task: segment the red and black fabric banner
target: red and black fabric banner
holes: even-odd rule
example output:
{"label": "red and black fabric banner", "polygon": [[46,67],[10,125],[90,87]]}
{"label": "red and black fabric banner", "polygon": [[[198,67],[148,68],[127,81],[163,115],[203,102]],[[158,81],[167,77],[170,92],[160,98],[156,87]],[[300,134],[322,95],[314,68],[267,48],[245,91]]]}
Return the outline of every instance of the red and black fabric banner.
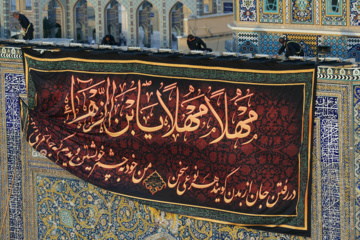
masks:
{"label": "red and black fabric banner", "polygon": [[119,53],[77,52],[66,51],[38,53],[30,49],[24,49],[24,61],[30,107],[27,115],[25,132],[27,140],[32,147],[54,162],[75,175],[98,186],[138,200],[167,211],[229,223],[305,235],[309,235],[309,195],[312,111],[314,98],[315,66],[311,64],[282,64],[273,61],[268,63],[229,61],[218,59],[206,60],[176,57]]}

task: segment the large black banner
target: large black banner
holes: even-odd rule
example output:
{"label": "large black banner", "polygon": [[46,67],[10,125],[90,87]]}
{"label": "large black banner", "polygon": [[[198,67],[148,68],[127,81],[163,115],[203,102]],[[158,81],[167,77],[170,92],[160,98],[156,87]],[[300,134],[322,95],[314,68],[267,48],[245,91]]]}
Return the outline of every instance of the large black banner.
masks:
{"label": "large black banner", "polygon": [[26,121],[26,137],[30,145],[45,156],[71,173],[98,186],[138,200],[167,211],[224,222],[305,235],[309,235],[309,195],[312,112],[315,77],[315,65],[304,65],[282,64],[274,61],[265,63],[221,60],[204,60],[181,57],[164,57],[151,55],[80,52],[63,51],[41,54],[24,48],[24,61],[30,106]]}

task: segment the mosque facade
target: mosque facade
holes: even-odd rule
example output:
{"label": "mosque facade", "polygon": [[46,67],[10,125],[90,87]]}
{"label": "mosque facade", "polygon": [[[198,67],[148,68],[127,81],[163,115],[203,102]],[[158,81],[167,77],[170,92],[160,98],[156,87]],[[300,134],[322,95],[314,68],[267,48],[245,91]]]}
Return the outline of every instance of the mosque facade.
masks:
{"label": "mosque facade", "polygon": [[16,11],[26,15],[35,27],[35,38],[69,38],[74,40],[74,42],[89,43],[94,39],[98,44],[106,34],[112,34],[118,43],[126,44],[130,46],[161,47],[171,48],[174,40],[178,36],[184,36],[184,30],[183,23],[186,18],[222,13],[232,12],[233,8],[233,3],[229,0],[221,0],[217,1],[213,0],[184,0],[180,1],[176,0],[156,0],[150,1],[136,0],[132,1],[124,0],[47,0],[41,1],[21,0],[5,0],[0,7],[1,14],[0,25],[1,25],[0,32],[2,38],[10,38],[12,35],[20,30],[16,19],[12,18],[12,13]]}
{"label": "mosque facade", "polygon": [[81,43],[90,43],[94,40],[98,44],[106,34],[112,34],[120,45],[163,48],[177,48],[176,37],[185,36],[193,31],[187,25],[187,20],[217,14],[233,13],[233,21],[228,24],[229,31],[233,33],[233,42],[231,51],[244,53],[276,55],[279,46],[278,39],[282,36],[299,42],[305,50],[305,56],[310,57],[318,56],[318,46],[329,46],[331,49],[327,56],[331,57],[360,59],[360,3],[356,0],[240,0],[236,1],[224,0],[156,0],[148,1],[136,0],[132,1],[120,0],[47,0],[43,1],[21,0],[4,0],[0,8],[0,38],[9,38],[20,29],[16,19],[12,17],[12,13],[17,11],[26,15],[35,26],[35,38],[69,38]]}
{"label": "mosque facade", "polygon": [[355,58],[358,62],[360,59],[360,2],[357,0],[262,0],[258,1],[240,0],[234,2],[234,22],[228,26],[232,29],[234,37],[234,51],[245,53],[257,53],[275,55],[279,47],[278,39],[282,36],[300,43],[305,50],[305,57],[313,57],[318,55],[318,46],[330,46],[330,52],[325,56],[341,58]]}

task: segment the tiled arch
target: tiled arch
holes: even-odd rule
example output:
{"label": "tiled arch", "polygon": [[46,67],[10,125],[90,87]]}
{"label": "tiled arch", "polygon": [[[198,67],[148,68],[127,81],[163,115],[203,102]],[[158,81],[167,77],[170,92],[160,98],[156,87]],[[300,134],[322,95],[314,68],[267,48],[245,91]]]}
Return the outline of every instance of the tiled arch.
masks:
{"label": "tiled arch", "polygon": [[[105,21],[106,9],[107,5],[113,0],[105,0],[103,1],[99,1],[99,9],[101,9],[100,12],[99,19],[96,26],[97,30],[96,28],[98,39],[98,43],[100,40],[105,35],[106,31]],[[116,0],[119,4],[127,10],[127,21],[129,24],[131,20],[129,11],[131,2],[127,0]],[[128,35],[129,33],[130,25],[128,30],[127,28]],[[101,27],[104,26],[104,29]]]}
{"label": "tiled arch", "polygon": [[133,36],[135,36],[134,46],[135,45],[137,45],[139,35],[138,32],[139,25],[138,18],[138,11],[142,4],[147,1],[148,2],[153,5],[153,7],[157,9],[159,13],[159,23],[160,41],[160,45],[163,46],[162,35],[161,33],[163,32],[164,24],[166,24],[162,21],[163,17],[163,13],[162,0],[148,0],[144,1],[137,1],[135,6],[134,4],[134,15],[133,21],[137,23],[133,29]]}
{"label": "tiled arch", "polygon": [[166,4],[164,12],[165,12],[163,19],[164,25],[166,25],[166,27],[163,32],[164,40],[165,43],[170,46],[171,36],[171,30],[170,32],[171,26],[169,25],[170,23],[170,16],[172,8],[174,7],[177,2],[181,3],[185,6],[189,8],[193,15],[194,14],[195,15],[197,11],[196,5],[193,2],[195,1],[187,0],[168,0],[170,1],[166,1]]}
{"label": "tiled arch", "polygon": [[[66,36],[66,27],[65,29],[66,24],[66,20],[65,16],[66,13],[65,8],[66,0],[55,0],[59,5],[61,9],[62,19],[61,25],[62,27],[62,36]],[[38,6],[40,11],[39,12],[39,26],[37,30],[36,28],[36,35],[37,33],[39,37],[41,37],[41,33],[40,33],[39,29],[43,29],[43,22],[41,18],[41,14],[40,13],[45,10],[46,5],[52,0],[47,0],[43,1],[39,1],[39,6]]]}

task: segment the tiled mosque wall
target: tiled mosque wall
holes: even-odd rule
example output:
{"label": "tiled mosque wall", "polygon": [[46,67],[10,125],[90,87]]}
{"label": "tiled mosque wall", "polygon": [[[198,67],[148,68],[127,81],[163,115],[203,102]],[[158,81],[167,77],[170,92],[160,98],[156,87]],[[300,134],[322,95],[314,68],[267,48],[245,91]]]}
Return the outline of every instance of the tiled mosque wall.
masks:
{"label": "tiled mosque wall", "polygon": [[[304,48],[306,57],[313,57],[317,56],[317,46],[331,46],[331,52],[324,57],[353,58],[360,62],[360,34],[359,30],[360,22],[360,2],[355,0],[336,0],[336,8],[333,8],[333,1],[325,0],[263,0],[259,1],[245,0],[236,0],[237,8],[237,14],[235,18],[233,30],[236,36],[235,40],[236,44],[234,51],[242,53],[265,54],[275,55],[280,47],[278,40],[282,35],[289,39],[298,41]],[[316,34],[316,30],[321,30],[322,33]],[[244,27],[248,28],[245,31],[240,29]]]}
{"label": "tiled mosque wall", "polygon": [[[253,230],[242,227],[211,222],[165,212],[149,207],[131,199],[100,189],[69,174],[30,148],[23,138],[21,131],[19,96],[26,98],[26,86],[21,59],[21,50],[13,47],[1,46],[0,51],[0,126],[1,130],[0,137],[0,202],[1,230],[0,239],[151,239],[304,239],[306,238]],[[312,171],[312,239],[360,239],[360,234],[359,170],[360,162],[360,137],[358,128],[360,121],[360,68],[338,68],[322,66],[318,68],[318,82],[316,88],[316,100],[314,114],[313,156]],[[257,43],[262,48],[266,47]]]}
{"label": "tiled mosque wall", "polygon": [[360,60],[360,37],[336,36],[327,35],[323,36],[319,35],[292,34],[288,34],[265,32],[243,32],[239,31],[237,34],[237,47],[236,51],[241,53],[264,54],[275,55],[280,48],[279,38],[284,36],[288,39],[294,40],[300,43],[304,49],[305,57],[317,57],[317,46],[331,46],[331,52],[327,54],[321,54],[321,56],[343,58],[355,58],[358,63]]}
{"label": "tiled mosque wall", "polygon": [[[239,0],[235,1],[239,14],[235,21],[242,22],[256,22],[267,23],[288,24],[311,25],[336,26],[360,26],[360,22],[359,18],[360,12],[360,3],[356,0],[338,0],[334,1],[326,0],[258,0],[260,1],[252,0]],[[334,12],[333,8],[332,4],[336,4],[336,9]]]}

